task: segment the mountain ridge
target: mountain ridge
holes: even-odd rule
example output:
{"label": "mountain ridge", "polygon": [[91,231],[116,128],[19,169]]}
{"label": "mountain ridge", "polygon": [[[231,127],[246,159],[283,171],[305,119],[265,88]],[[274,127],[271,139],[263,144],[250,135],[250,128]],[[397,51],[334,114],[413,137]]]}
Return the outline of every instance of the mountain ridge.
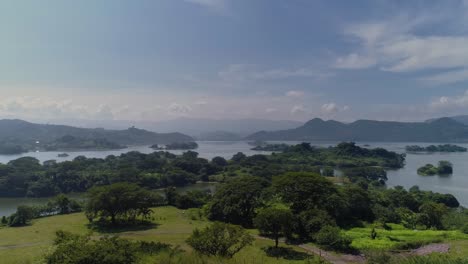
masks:
{"label": "mountain ridge", "polygon": [[373,141],[402,142],[460,142],[458,141],[468,142],[468,126],[449,118],[444,117],[428,122],[401,122],[393,121],[357,120],[351,123],[344,123],[333,120],[323,120],[319,118],[311,119],[302,126],[293,129],[273,131],[260,131],[245,138],[248,140],[285,140],[298,141],[302,140],[335,141]]}
{"label": "mountain ridge", "polygon": [[193,141],[192,137],[179,133],[158,133],[132,127],[124,130],[116,130],[100,128],[84,128],[65,125],[45,124],[39,124],[26,121],[19,119],[0,119],[0,141],[29,142],[38,141],[51,142],[62,137],[67,135],[82,138],[94,139],[103,138],[116,143],[126,145],[141,145],[161,143],[169,143],[177,141]]}

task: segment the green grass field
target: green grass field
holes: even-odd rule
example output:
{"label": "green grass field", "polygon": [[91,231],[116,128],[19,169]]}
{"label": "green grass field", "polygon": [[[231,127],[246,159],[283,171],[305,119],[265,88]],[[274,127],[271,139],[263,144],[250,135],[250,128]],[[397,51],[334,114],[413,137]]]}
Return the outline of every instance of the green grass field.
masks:
{"label": "green grass field", "polygon": [[[23,227],[6,227],[0,228],[0,263],[12,264],[35,263],[41,260],[45,252],[51,249],[56,230],[63,230],[83,234],[89,232],[93,232],[87,227],[88,222],[83,213],[75,213],[77,214],[63,215],[43,218],[34,220],[31,225]],[[198,218],[198,213],[194,210],[181,210],[171,207],[160,207],[154,209],[154,221],[155,225],[147,229],[115,231],[109,234],[115,234],[121,237],[133,240],[158,241],[171,244],[177,246],[191,254],[191,248],[184,242],[195,228],[202,228],[210,223],[205,220],[193,220]],[[304,260],[290,260],[278,259],[267,257],[262,248],[273,245],[273,241],[256,239],[252,246],[247,247],[237,254],[229,263],[308,263]],[[144,259],[144,263],[158,263],[158,256]],[[299,252],[305,252],[297,247],[292,248]],[[101,235],[104,233],[94,232],[93,236]],[[257,231],[251,230],[252,234]]]}
{"label": "green grass field", "polygon": [[409,230],[400,225],[390,224],[391,230],[386,230],[382,228],[376,228],[377,236],[373,241],[370,236],[372,227],[355,228],[345,231],[345,234],[353,240],[352,246],[357,249],[361,250],[378,249],[397,249],[401,246],[407,243],[420,243],[425,244],[435,242],[442,242],[442,241],[451,243],[454,241],[468,241],[468,235],[458,231],[447,231],[425,230]]}
{"label": "green grass field", "polygon": [[[193,260],[193,252],[185,241],[195,228],[202,228],[208,225],[209,221],[200,218],[199,209],[181,210],[171,207],[160,207],[154,209],[154,225],[131,230],[116,230],[104,232],[93,231],[88,226],[88,222],[83,213],[48,217],[34,220],[31,225],[23,227],[0,227],[0,263],[14,264],[21,263],[38,263],[47,251],[51,250],[56,230],[63,230],[83,234],[91,232],[93,236],[99,236],[105,234],[115,234],[128,239],[134,240],[157,241],[177,246],[187,252],[180,257]],[[387,249],[394,249],[405,243],[418,243],[445,242],[451,245],[450,255],[458,257],[468,257],[468,236],[458,231],[435,231],[431,230],[419,231],[409,230],[399,225],[391,225],[391,230],[377,228],[377,237],[374,241],[370,237],[372,227],[354,228],[344,232],[353,240],[352,246],[360,250]],[[263,263],[312,263],[307,260],[292,260],[269,258],[262,249],[273,245],[273,241],[256,239],[253,244],[235,255],[232,260],[219,262],[212,258],[205,258],[206,263],[230,263],[234,264]],[[144,263],[177,263],[164,261],[167,256],[163,254],[142,259]],[[282,244],[299,252],[305,253],[301,248]],[[248,230],[253,234],[258,234],[257,230]],[[202,263],[200,262],[188,262],[192,263]]]}

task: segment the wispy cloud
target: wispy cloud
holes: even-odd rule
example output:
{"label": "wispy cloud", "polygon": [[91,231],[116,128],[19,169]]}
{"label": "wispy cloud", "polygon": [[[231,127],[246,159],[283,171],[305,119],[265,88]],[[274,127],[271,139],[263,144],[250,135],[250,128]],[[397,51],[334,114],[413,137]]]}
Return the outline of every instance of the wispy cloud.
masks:
{"label": "wispy cloud", "polygon": [[447,72],[424,77],[422,79],[442,83],[448,83],[468,80],[468,34],[464,31],[453,31],[447,30],[443,33],[424,30],[434,25],[443,25],[455,21],[460,25],[464,23],[466,12],[455,12],[456,9],[464,9],[468,8],[461,2],[456,2],[456,5],[447,10],[443,10],[437,13],[427,10],[417,13],[400,14],[390,19],[353,24],[345,27],[344,34],[351,40],[358,43],[358,47],[350,53],[336,58],[333,63],[333,67],[344,69],[360,69],[372,67],[377,67],[384,71],[397,72],[414,72],[432,69],[449,71]]}
{"label": "wispy cloud", "polygon": [[265,69],[257,65],[251,64],[231,64],[226,67],[218,72],[218,76],[224,80],[231,81],[265,80],[264,81],[281,79],[292,78],[300,78],[323,79],[332,77],[335,73],[321,70],[313,68],[285,68],[269,69]]}
{"label": "wispy cloud", "polygon": [[289,91],[287,91],[285,95],[288,97],[290,97],[297,98],[302,97],[304,96],[304,92],[303,91],[291,90]]}
{"label": "wispy cloud", "polygon": [[186,2],[192,3],[197,5],[215,10],[220,11],[225,11],[227,7],[227,0],[183,0]]}

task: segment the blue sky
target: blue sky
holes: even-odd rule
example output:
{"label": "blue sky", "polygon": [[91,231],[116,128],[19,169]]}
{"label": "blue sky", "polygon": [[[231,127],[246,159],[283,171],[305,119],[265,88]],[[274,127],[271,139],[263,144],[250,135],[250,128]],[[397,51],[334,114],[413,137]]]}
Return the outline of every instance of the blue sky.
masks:
{"label": "blue sky", "polygon": [[364,118],[386,120],[422,120],[433,117],[468,113],[468,1],[412,1],[356,0],[350,1],[310,0],[141,0],[137,1],[105,0],[53,0],[47,1],[23,0],[19,1],[3,1],[0,5],[0,117],[16,117],[32,120],[88,119],[153,121],[182,117],[205,118],[258,118],[306,120],[317,117],[347,121]]}

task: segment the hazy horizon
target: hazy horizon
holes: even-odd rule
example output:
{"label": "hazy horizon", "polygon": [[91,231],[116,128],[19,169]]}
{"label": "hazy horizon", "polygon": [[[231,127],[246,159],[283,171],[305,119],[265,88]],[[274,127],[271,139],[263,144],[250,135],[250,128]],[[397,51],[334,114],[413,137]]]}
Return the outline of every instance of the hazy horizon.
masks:
{"label": "hazy horizon", "polygon": [[207,119],[257,119],[306,121],[316,117],[348,122],[360,119],[407,121],[421,121],[431,118],[468,113],[468,1],[416,1],[406,2],[358,0],[351,3],[339,1],[220,0],[100,1],[67,1],[52,0],[45,5],[37,1],[5,2],[0,10],[2,37],[0,44],[0,88],[3,94],[0,98],[0,118],[17,118],[35,122],[52,122],[86,120],[152,122],[182,118]]}

